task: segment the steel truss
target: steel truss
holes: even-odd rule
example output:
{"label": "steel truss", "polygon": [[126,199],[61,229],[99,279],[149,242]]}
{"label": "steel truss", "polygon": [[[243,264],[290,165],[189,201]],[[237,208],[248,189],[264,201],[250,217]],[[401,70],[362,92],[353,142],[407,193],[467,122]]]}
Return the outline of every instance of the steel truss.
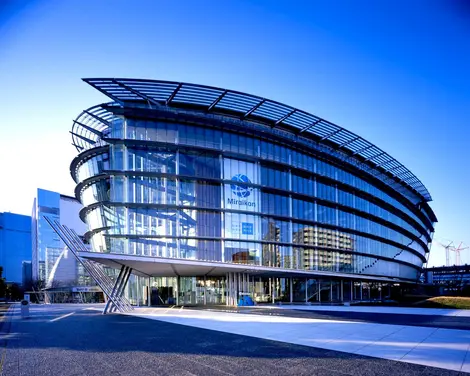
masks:
{"label": "steel truss", "polygon": [[115,282],[104,271],[101,265],[93,261],[81,257],[79,252],[89,252],[81,239],[74,230],[62,225],[56,220],[52,219],[44,215],[45,220],[58,235],[75,257],[82,265],[88,273],[96,282],[108,299],[105,307],[103,313],[118,311],[122,313],[128,312],[134,310],[129,301],[123,296],[126,285],[132,272],[132,268],[126,266],[122,266],[120,273]]}

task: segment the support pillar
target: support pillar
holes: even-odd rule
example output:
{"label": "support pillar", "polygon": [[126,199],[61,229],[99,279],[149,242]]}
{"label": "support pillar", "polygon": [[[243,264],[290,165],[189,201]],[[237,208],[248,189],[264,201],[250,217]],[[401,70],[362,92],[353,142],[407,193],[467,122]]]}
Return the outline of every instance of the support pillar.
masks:
{"label": "support pillar", "polygon": [[362,281],[360,281],[360,299],[362,302],[363,298],[363,288]]}
{"label": "support pillar", "polygon": [[232,286],[231,277],[231,273],[227,273],[227,305],[230,306],[232,305],[231,298],[232,294],[231,292]]}
{"label": "support pillar", "polygon": [[207,305],[207,294],[206,281],[206,277],[204,274],[204,283],[203,294],[204,292],[203,303],[205,305]]}
{"label": "support pillar", "polygon": [[151,277],[148,277],[147,295],[147,306],[150,307],[151,305]]}
{"label": "support pillar", "polygon": [[271,278],[268,278],[268,289],[269,295],[272,299],[273,292],[272,294],[272,287]]}
{"label": "support pillar", "polygon": [[[124,270],[125,272],[126,267],[123,265],[121,268],[120,272],[116,280],[111,293],[111,297],[114,297],[115,291],[116,293],[117,286],[121,284],[121,280],[123,276]],[[102,314],[106,314],[112,303],[112,300],[108,298],[104,309]]]}
{"label": "support pillar", "polygon": [[239,296],[240,288],[240,273],[236,272],[238,273],[234,273],[235,281],[234,288],[235,286],[234,293],[234,306],[237,306]]}
{"label": "support pillar", "polygon": [[225,292],[226,301],[225,303],[227,307],[228,305],[229,296],[228,279],[228,273],[226,273],[225,280]]}
{"label": "support pillar", "polygon": [[231,305],[234,306],[235,306],[236,295],[237,283],[236,273],[232,273],[232,301]]}
{"label": "support pillar", "polygon": [[341,302],[345,301],[344,300],[343,291],[343,280],[341,280],[340,290],[341,292]]}
{"label": "support pillar", "polygon": [[[129,267],[125,267],[123,277],[122,275],[121,282],[115,292],[114,297],[118,300],[124,293],[124,291],[128,281],[131,274],[132,268]],[[117,306],[113,303],[109,311],[113,312],[117,310]]]}
{"label": "support pillar", "polygon": [[[126,274],[125,279],[120,291],[117,296],[120,298],[124,295],[126,287],[127,287],[130,276],[132,272],[132,268],[128,267],[127,276]],[[114,305],[113,310],[115,310],[118,308],[115,306]]]}
{"label": "support pillar", "polygon": [[318,283],[318,302],[321,303],[321,280],[319,280]]}
{"label": "support pillar", "polygon": [[274,278],[270,278],[271,288],[272,304],[276,303],[275,302],[274,291]]}
{"label": "support pillar", "polygon": [[176,278],[177,282],[176,285],[177,283],[176,290],[177,290],[176,293],[176,305],[179,305],[180,303],[180,297],[179,299],[180,291],[180,276],[177,276]]}
{"label": "support pillar", "polygon": [[293,278],[291,277],[289,278],[290,292],[290,303],[293,303]]}
{"label": "support pillar", "polygon": [[308,303],[308,278],[305,278],[305,303]]}

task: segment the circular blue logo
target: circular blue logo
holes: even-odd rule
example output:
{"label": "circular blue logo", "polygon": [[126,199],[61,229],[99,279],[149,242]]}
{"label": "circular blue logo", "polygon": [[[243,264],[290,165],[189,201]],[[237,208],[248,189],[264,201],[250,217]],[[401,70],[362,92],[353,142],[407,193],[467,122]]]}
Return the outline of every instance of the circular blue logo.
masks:
{"label": "circular blue logo", "polygon": [[253,188],[246,185],[245,183],[251,184],[251,182],[249,178],[245,175],[241,174],[236,174],[238,175],[233,176],[231,180],[237,182],[237,184],[231,184],[231,187],[232,193],[241,198],[244,198],[249,197]]}

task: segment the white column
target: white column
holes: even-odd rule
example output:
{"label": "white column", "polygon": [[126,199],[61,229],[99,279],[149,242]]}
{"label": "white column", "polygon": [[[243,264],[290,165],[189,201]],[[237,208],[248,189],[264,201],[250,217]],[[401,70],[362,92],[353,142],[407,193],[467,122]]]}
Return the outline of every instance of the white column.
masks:
{"label": "white column", "polygon": [[177,276],[176,278],[177,282],[176,291],[176,305],[179,305],[180,286],[180,276]]}
{"label": "white column", "polygon": [[150,307],[151,305],[150,297],[151,295],[151,279],[152,278],[148,277],[147,295],[147,306]]}
{"label": "white column", "polygon": [[204,305],[207,305],[207,296],[206,281],[206,276],[204,276],[204,286],[203,291],[204,295],[203,302]]}
{"label": "white column", "polygon": [[236,294],[235,305],[239,304],[238,303],[239,298],[239,294],[241,290],[241,277],[242,277],[241,273],[237,272],[236,275],[237,282],[236,285]]}
{"label": "white column", "polygon": [[233,306],[234,304],[234,288],[235,290],[234,283],[234,272],[230,273],[230,306]]}
{"label": "white column", "polygon": [[274,291],[274,278],[270,278],[271,288],[272,304],[276,303],[275,302]]}
{"label": "white column", "polygon": [[225,280],[225,290],[226,302],[226,306],[230,305],[229,304],[229,273],[226,273]]}

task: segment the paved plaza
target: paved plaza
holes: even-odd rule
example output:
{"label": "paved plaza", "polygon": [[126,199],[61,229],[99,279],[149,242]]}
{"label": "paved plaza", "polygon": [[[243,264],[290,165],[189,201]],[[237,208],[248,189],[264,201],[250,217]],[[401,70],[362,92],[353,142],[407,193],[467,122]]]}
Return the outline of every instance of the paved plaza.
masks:
{"label": "paved plaza", "polygon": [[199,307],[195,307],[192,309],[209,309],[214,311],[262,315],[280,316],[302,318],[330,320],[353,321],[383,324],[389,324],[426,327],[470,330],[470,310],[440,309],[408,308],[403,308],[372,306],[322,306],[314,305],[310,306],[302,305],[259,305],[254,307],[238,307],[214,306],[209,308]]}
{"label": "paved plaza", "polygon": [[[153,308],[139,308],[132,315],[184,325],[294,344],[358,354],[458,371],[470,372],[470,330],[464,330],[404,325],[405,321],[400,325],[381,324],[359,321],[291,317],[279,314],[279,310],[285,311],[294,309],[305,310],[305,306],[277,306],[248,309],[249,313],[239,314],[240,310],[227,309],[224,313],[219,310],[199,310],[175,308],[171,309]],[[306,307],[308,310],[322,312],[329,311],[346,312],[351,308],[353,312],[369,313],[378,317],[383,314],[390,315],[396,310],[398,318],[412,314],[427,317],[444,313],[448,316],[463,318],[469,328],[470,311],[444,310],[408,309],[402,308],[361,307]],[[267,311],[273,314],[256,314],[260,310]]]}
{"label": "paved plaza", "polygon": [[[298,318],[276,315],[210,311],[181,308],[138,308],[130,315],[115,314],[101,315],[102,305],[32,305],[29,319],[21,319],[18,305],[14,305],[2,326],[1,343],[2,375],[61,375],[264,375],[457,375],[464,371],[470,371],[468,353],[470,331],[446,329]],[[413,364],[421,362],[428,365]]]}

